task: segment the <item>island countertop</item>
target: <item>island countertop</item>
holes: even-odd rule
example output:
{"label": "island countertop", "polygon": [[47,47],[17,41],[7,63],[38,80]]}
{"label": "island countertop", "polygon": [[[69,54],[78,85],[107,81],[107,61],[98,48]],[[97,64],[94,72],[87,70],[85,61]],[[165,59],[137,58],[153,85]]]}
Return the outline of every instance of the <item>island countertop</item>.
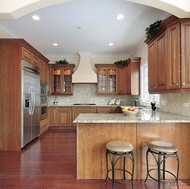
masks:
{"label": "island countertop", "polygon": [[186,116],[178,115],[176,114],[159,111],[160,110],[153,111],[150,109],[140,109],[137,115],[124,115],[123,113],[111,114],[81,114],[75,119],[73,123],[190,123],[190,117]]}

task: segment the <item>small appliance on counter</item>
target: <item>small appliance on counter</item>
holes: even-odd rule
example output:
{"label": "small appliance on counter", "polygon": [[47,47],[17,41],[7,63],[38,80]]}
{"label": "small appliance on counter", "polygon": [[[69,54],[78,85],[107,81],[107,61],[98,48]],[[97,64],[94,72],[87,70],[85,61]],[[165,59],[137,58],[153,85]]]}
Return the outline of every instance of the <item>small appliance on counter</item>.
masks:
{"label": "small appliance on counter", "polygon": [[120,99],[110,99],[109,104],[110,105],[120,105]]}
{"label": "small appliance on counter", "polygon": [[110,99],[109,104],[110,105],[115,105],[115,101],[117,100],[114,99]]}

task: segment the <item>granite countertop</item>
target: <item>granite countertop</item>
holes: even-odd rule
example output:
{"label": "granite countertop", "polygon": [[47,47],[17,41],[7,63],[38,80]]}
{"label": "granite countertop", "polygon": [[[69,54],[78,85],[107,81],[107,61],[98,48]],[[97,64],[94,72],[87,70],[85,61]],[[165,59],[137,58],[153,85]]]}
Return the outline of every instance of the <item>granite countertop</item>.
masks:
{"label": "granite countertop", "polygon": [[79,116],[75,119],[73,123],[190,123],[190,117],[186,116],[179,115],[171,113],[168,113],[160,111],[159,110],[153,111],[150,109],[142,108],[144,109],[140,109],[137,115],[124,115],[123,113],[115,114],[79,114]]}
{"label": "granite countertop", "polygon": [[68,105],[70,104],[64,105],[57,104],[55,105],[48,105],[48,107],[69,107],[67,106],[72,107],[82,107],[80,106],[84,107],[82,106],[89,107],[119,107],[119,105],[112,105],[104,104],[106,105],[101,104],[97,104],[93,105],[86,104],[76,105],[72,104]]}

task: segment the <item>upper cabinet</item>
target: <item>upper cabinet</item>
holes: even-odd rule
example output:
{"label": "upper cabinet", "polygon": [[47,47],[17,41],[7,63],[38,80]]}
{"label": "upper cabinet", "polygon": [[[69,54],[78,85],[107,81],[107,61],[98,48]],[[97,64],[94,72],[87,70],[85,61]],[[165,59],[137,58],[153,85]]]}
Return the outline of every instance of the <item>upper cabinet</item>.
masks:
{"label": "upper cabinet", "polygon": [[73,70],[75,66],[74,64],[53,64],[49,65],[50,82],[50,86],[49,91],[51,94],[58,95],[72,95],[73,91],[72,86],[72,78]]}
{"label": "upper cabinet", "polygon": [[166,32],[165,32],[161,35],[148,46],[148,53],[149,51],[148,58],[148,62],[149,62],[148,66],[149,84],[149,92],[156,91],[165,90],[166,88],[166,81],[167,83],[166,76],[167,67],[166,62],[167,62],[166,51],[167,47],[166,45],[167,41],[166,40]]}
{"label": "upper cabinet", "polygon": [[97,72],[97,81],[98,79],[97,86],[97,94],[117,94],[117,69],[116,65],[112,64],[96,64]]}
{"label": "upper cabinet", "polygon": [[137,57],[133,58],[129,58],[127,61],[127,65],[124,67],[119,67],[117,68],[118,82],[118,94],[123,95],[121,94],[136,95],[140,95],[140,62],[141,58]]}
{"label": "upper cabinet", "polygon": [[30,63],[38,67],[39,69],[40,67],[40,82],[46,84],[48,84],[48,74],[47,72],[48,62],[46,59],[45,61],[37,56],[31,51],[24,47],[22,47],[22,59],[25,60]]}
{"label": "upper cabinet", "polygon": [[178,92],[189,92],[190,86],[190,59],[189,55],[190,49],[190,19],[188,18],[180,19],[174,16],[170,16],[170,17],[166,19],[161,23],[160,28],[156,34],[149,39],[145,41],[148,45],[148,58],[149,80],[149,93]]}

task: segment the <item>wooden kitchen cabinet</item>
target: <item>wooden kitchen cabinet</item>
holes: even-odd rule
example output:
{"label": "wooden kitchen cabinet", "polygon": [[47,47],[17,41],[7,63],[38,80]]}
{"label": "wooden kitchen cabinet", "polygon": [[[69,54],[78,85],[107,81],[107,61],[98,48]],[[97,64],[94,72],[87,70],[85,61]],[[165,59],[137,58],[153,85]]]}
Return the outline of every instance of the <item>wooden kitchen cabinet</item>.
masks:
{"label": "wooden kitchen cabinet", "polygon": [[49,126],[48,123],[48,118],[41,120],[40,123],[40,135],[46,131],[47,131]]}
{"label": "wooden kitchen cabinet", "polygon": [[58,110],[57,115],[58,121],[57,119],[58,123],[57,125],[60,126],[71,126],[72,124],[72,112],[71,114],[72,108],[70,107],[59,107]]}
{"label": "wooden kitchen cabinet", "polygon": [[190,42],[190,19],[188,18],[181,19],[174,16],[170,16],[170,17],[164,20],[161,24],[160,28],[156,34],[149,39],[145,41],[148,45],[148,59],[149,81],[149,93],[182,92],[189,92],[190,86],[190,60],[189,56],[190,48],[189,44]]}
{"label": "wooden kitchen cabinet", "polygon": [[70,106],[54,106],[50,107],[50,126],[72,126],[72,107]]}
{"label": "wooden kitchen cabinet", "polygon": [[127,71],[127,66],[123,66],[125,67],[119,67],[117,68],[117,72],[118,78],[117,76],[118,80],[118,94],[121,95],[126,95],[127,93],[127,78],[128,80]]}
{"label": "wooden kitchen cabinet", "polygon": [[184,89],[190,89],[190,55],[189,57],[190,51],[190,19],[185,19],[181,21],[181,88]]}
{"label": "wooden kitchen cabinet", "polygon": [[[96,113],[96,106],[90,106],[92,107],[88,106],[76,106],[78,107],[74,106],[73,105],[72,114],[72,121],[74,121],[79,114],[84,113],[82,114],[87,113]],[[76,126],[76,124],[73,124],[73,126]]]}
{"label": "wooden kitchen cabinet", "polygon": [[48,64],[41,60],[39,61],[40,73],[40,77],[41,83],[46,84],[48,84],[48,71],[47,67],[48,69]]}
{"label": "wooden kitchen cabinet", "polygon": [[107,113],[118,113],[118,106],[97,106],[97,110],[96,113],[104,113],[102,114]]}
{"label": "wooden kitchen cabinet", "polygon": [[148,67],[149,85],[149,93],[162,90],[165,90],[167,86],[166,74],[167,70],[167,57],[166,55],[167,51],[167,47],[166,32],[164,32],[154,41],[148,46],[148,63],[149,61]]}
{"label": "wooden kitchen cabinet", "polygon": [[23,59],[32,64],[32,56],[39,60],[42,60],[47,63],[50,61],[32,46],[23,39],[16,38],[12,39],[0,38],[0,55],[1,65],[0,74],[1,78],[0,83],[0,87],[1,91],[0,96],[1,101],[0,116],[0,151],[21,151],[21,128],[22,122],[21,118],[22,112],[21,113],[22,88],[21,83],[22,85],[21,78],[21,62]]}
{"label": "wooden kitchen cabinet", "polygon": [[48,64],[46,60],[46,62],[43,60],[39,58],[37,57],[39,56],[34,55],[31,51],[23,47],[22,48],[22,59],[25,60],[30,63],[38,67],[39,69],[40,67],[40,82],[44,84],[48,84],[48,80],[47,82],[49,76],[48,75],[47,70],[47,66]]}
{"label": "wooden kitchen cabinet", "polygon": [[54,106],[56,107],[51,107],[50,110],[50,126],[58,126],[58,107]]}
{"label": "wooden kitchen cabinet", "polygon": [[97,94],[102,94],[100,95],[109,94],[117,94],[117,69],[116,65],[112,64],[96,64],[97,72],[97,81],[98,79],[97,86]]}
{"label": "wooden kitchen cabinet", "polygon": [[76,66],[73,64],[58,64],[60,65],[54,64],[49,64],[50,70],[50,80],[51,78],[50,85],[50,90],[49,92],[54,95],[72,95],[73,90],[72,87],[72,80],[73,68]]}
{"label": "wooden kitchen cabinet", "polygon": [[140,62],[141,58],[137,57],[135,58],[129,58],[127,61],[127,65],[124,67],[118,67],[117,71],[118,73],[118,94],[123,95],[121,94],[127,95],[125,94],[134,95],[140,95]]}

